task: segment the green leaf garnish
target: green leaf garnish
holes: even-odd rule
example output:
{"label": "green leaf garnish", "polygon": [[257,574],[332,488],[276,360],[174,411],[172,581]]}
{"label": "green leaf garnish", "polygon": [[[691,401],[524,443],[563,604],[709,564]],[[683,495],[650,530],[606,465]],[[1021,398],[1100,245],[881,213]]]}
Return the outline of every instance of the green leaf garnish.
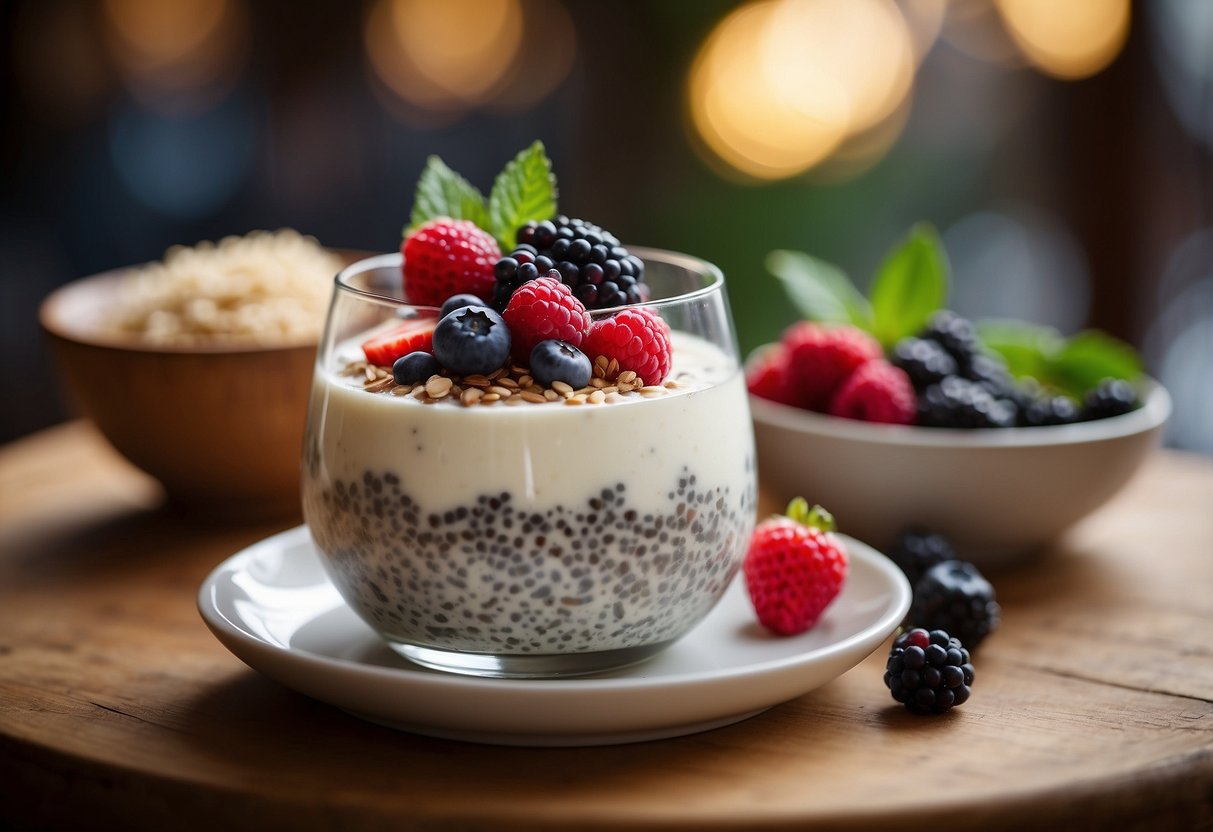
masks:
{"label": "green leaf garnish", "polygon": [[765,261],[767,269],[780,280],[790,300],[805,317],[821,321],[846,323],[868,329],[871,323],[871,306],[839,267],[801,252],[786,250],[776,250],[769,253]]}
{"label": "green leaf garnish", "polygon": [[496,177],[489,197],[487,229],[498,239],[503,251],[513,249],[517,229],[528,221],[542,221],[555,215],[557,192],[555,178],[541,141],[535,141],[532,145],[519,153]]}
{"label": "green leaf garnish", "polygon": [[817,529],[823,532],[833,532],[836,527],[835,521],[831,513],[817,503],[811,507],[803,497],[796,497],[789,504],[785,514],[789,518],[795,522]]}
{"label": "green leaf garnish", "polygon": [[917,224],[903,243],[886,258],[875,278],[870,291],[872,310],[872,333],[887,350],[899,340],[920,331],[932,314],[944,304],[948,293],[948,264],[946,254],[935,229],[928,224]]}
{"label": "green leaf garnish", "polygon": [[1099,331],[1086,330],[1067,339],[1053,328],[1014,321],[987,321],[978,324],[978,334],[983,344],[1003,358],[1010,372],[1017,378],[1031,377],[1047,388],[1079,398],[1105,378],[1117,378],[1134,382],[1143,372],[1139,357],[1130,345]]}
{"label": "green leaf garnish", "polygon": [[437,156],[430,156],[418,182],[411,214],[409,227],[404,230],[406,234],[428,221],[438,217],[470,220],[480,227],[487,229],[489,225],[489,218],[484,199],[479,190],[457,173],[452,170]]}

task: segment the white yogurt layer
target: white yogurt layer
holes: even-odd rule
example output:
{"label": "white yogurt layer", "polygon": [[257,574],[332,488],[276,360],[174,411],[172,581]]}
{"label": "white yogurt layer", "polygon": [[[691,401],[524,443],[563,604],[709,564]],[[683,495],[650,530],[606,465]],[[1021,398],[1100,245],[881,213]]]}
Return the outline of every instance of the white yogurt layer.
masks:
{"label": "white yogurt layer", "polygon": [[683,385],[653,399],[633,394],[616,403],[571,407],[561,403],[464,407],[454,402],[425,405],[411,397],[369,392],[329,367],[318,371],[313,392],[304,473],[304,513],[334,578],[350,605],[390,640],[448,650],[528,654],[613,650],[667,642],[680,635],[710,609],[735,573],[754,520],[753,443],[743,377],[737,363],[710,343],[675,332],[673,376]]}

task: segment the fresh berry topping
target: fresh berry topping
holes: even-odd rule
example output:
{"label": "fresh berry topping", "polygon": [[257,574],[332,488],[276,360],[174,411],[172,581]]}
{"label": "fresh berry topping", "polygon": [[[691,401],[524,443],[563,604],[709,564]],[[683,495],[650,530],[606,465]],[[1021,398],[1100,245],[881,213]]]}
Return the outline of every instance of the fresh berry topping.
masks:
{"label": "fresh berry topping", "polygon": [[545,387],[549,387],[556,381],[563,382],[576,390],[584,387],[590,383],[592,372],[592,366],[588,357],[574,345],[566,341],[550,339],[538,342],[532,350],[529,357],[529,367],[536,382]]}
{"label": "fresh berry topping", "polygon": [[956,374],[958,368],[955,359],[936,341],[912,337],[901,339],[895,346],[890,360],[893,364],[906,372],[915,388],[920,391],[950,375]]}
{"label": "fresh berry topping", "polygon": [[949,376],[937,384],[930,385],[919,397],[917,420],[918,425],[935,427],[964,428],[1010,427],[1015,424],[1017,410],[1015,404],[1010,400],[994,398],[986,388],[975,382],[956,376]]}
{"label": "fresh berry topping", "polygon": [[493,236],[468,220],[437,218],[425,223],[405,238],[401,248],[404,256],[403,275],[405,297],[414,304],[438,306],[454,294],[467,293],[485,299],[491,298],[494,286],[494,264],[500,257],[500,250]]}
{"label": "fresh berry topping", "polygon": [[858,328],[847,326],[824,326],[810,322],[800,322],[786,330],[781,340],[789,354],[789,368],[794,395],[812,410],[825,411],[837,390],[858,366],[883,355],[880,345],[873,337]]}
{"label": "fresh berry topping", "polygon": [[844,382],[831,401],[828,412],[833,415],[845,418],[889,424],[910,424],[914,422],[917,406],[914,390],[909,378],[905,372],[880,358],[861,364]]}
{"label": "fresh berry topping", "polygon": [[973,355],[962,377],[979,384],[997,399],[1015,400],[1019,393],[1017,386],[1002,360],[988,353],[978,353]]}
{"label": "fresh berry topping", "polygon": [[832,534],[833,518],[818,505],[810,509],[801,497],[789,504],[787,516],[780,516],[761,522],[753,533],[743,566],[746,585],[759,622],[779,635],[793,635],[807,630],[815,625],[824,611],[840,592],[846,577],[848,556],[841,542]]}
{"label": "fresh berry topping", "polygon": [[526,363],[534,347],[542,341],[553,339],[565,341],[575,347],[580,346],[590,328],[591,319],[583,304],[574,296],[571,289],[561,281],[558,273],[553,270],[546,276],[526,283],[514,292],[502,314],[510,329],[515,361]]}
{"label": "fresh berry topping", "polygon": [[374,336],[361,345],[367,361],[372,364],[385,367],[392,367],[398,358],[412,352],[430,352],[436,323],[432,317],[420,317],[405,322],[387,332]]}
{"label": "fresh berry topping", "polygon": [[457,375],[488,374],[503,366],[510,355],[511,339],[509,330],[503,318],[494,310],[481,306],[468,306],[457,310],[441,320],[433,332],[433,354],[446,369]]}
{"label": "fresh berry topping", "polygon": [[1030,402],[1021,414],[1021,420],[1024,425],[1029,426],[1063,425],[1079,421],[1080,413],[1078,406],[1074,400],[1064,395],[1051,395],[1046,393]]}
{"label": "fresh berry topping", "polygon": [[919,337],[939,343],[954,359],[962,372],[968,369],[971,359],[982,351],[974,326],[970,321],[945,308],[934,313]]}
{"label": "fresh berry topping", "polygon": [[998,628],[1000,621],[1000,608],[995,599],[994,588],[972,564],[950,559],[927,570],[915,584],[913,600],[906,620],[914,626],[930,629],[945,629],[971,648],[976,649],[983,639]]}
{"label": "fresh berry topping", "polygon": [[1126,381],[1118,379],[1105,379],[1095,388],[1087,393],[1080,415],[1083,420],[1106,418],[1130,412],[1138,407],[1138,395],[1132,385]]}
{"label": "fresh berry topping", "polygon": [[890,559],[897,565],[906,576],[911,587],[914,587],[923,574],[932,567],[943,562],[956,559],[956,553],[948,540],[942,535],[920,527],[913,527],[902,533],[888,554]]}
{"label": "fresh berry topping", "polygon": [[504,309],[514,291],[526,282],[555,269],[560,278],[589,309],[602,309],[643,302],[649,300],[649,291],[644,281],[644,263],[637,257],[629,253],[614,235],[591,223],[561,215],[549,220],[527,223],[518,230],[516,248],[494,266],[496,283],[493,293],[494,306]]}
{"label": "fresh berry topping", "polygon": [[941,629],[927,630],[916,627],[895,638],[887,660],[884,681],[895,700],[903,704],[912,712],[924,714],[938,714],[960,705],[969,699],[975,675],[969,652],[958,639]]}
{"label": "fresh berry topping", "polygon": [[484,305],[484,301],[476,295],[463,293],[450,296],[442,303],[439,318],[443,317],[460,308],[467,306],[480,306]]}
{"label": "fresh berry topping", "polygon": [[431,353],[418,351],[406,354],[395,361],[392,366],[392,374],[396,383],[402,385],[409,385],[421,382],[440,372],[441,368],[439,362]]}
{"label": "fresh berry topping", "polygon": [[800,406],[792,388],[788,352],[781,343],[769,347],[748,369],[746,378],[748,391],[754,395],[772,401],[794,406]]}
{"label": "fresh berry topping", "polygon": [[634,307],[593,323],[582,345],[582,350],[591,358],[604,357],[617,361],[620,371],[632,370],[647,385],[662,384],[670,370],[672,357],[671,331],[667,323],[652,309]]}

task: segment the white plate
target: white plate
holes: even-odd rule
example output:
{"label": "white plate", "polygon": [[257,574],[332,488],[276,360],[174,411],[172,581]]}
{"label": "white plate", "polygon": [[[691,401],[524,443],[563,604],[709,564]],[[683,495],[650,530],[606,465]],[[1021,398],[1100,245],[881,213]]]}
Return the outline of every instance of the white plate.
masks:
{"label": "white plate", "polygon": [[249,666],[291,688],[369,720],[411,732],[447,738],[510,745],[562,746],[624,743],[684,735],[737,722],[829,682],[863,660],[897,627],[910,605],[911,589],[895,565],[870,547],[844,536],[852,564],[843,591],[812,630],[794,637],[774,637],[757,624],[740,576],[729,588],[719,605],[696,628],[654,659],[616,672],[559,680],[510,680],[472,677],[425,670],[396,655],[344,603],[326,575],[305,525],[264,540],[232,556],[206,577],[197,600],[204,621],[223,644]]}

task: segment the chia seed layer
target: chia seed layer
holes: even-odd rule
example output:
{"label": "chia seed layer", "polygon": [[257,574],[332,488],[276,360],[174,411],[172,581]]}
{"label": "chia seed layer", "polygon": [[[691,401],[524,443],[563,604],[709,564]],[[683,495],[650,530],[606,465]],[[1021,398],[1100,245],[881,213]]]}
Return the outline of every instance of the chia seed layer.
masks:
{"label": "chia seed layer", "polygon": [[358,481],[318,479],[313,447],[305,472],[305,508],[311,529],[336,583],[352,608],[389,640],[444,650],[525,655],[589,652],[662,644],[678,637],[710,610],[736,574],[752,526],[755,506],[751,458],[741,487],[701,483],[688,467],[670,486],[661,509],[630,503],[626,483],[606,483],[586,499],[534,510],[509,493],[479,494],[473,501],[438,512],[424,512],[400,473],[366,470]]}

